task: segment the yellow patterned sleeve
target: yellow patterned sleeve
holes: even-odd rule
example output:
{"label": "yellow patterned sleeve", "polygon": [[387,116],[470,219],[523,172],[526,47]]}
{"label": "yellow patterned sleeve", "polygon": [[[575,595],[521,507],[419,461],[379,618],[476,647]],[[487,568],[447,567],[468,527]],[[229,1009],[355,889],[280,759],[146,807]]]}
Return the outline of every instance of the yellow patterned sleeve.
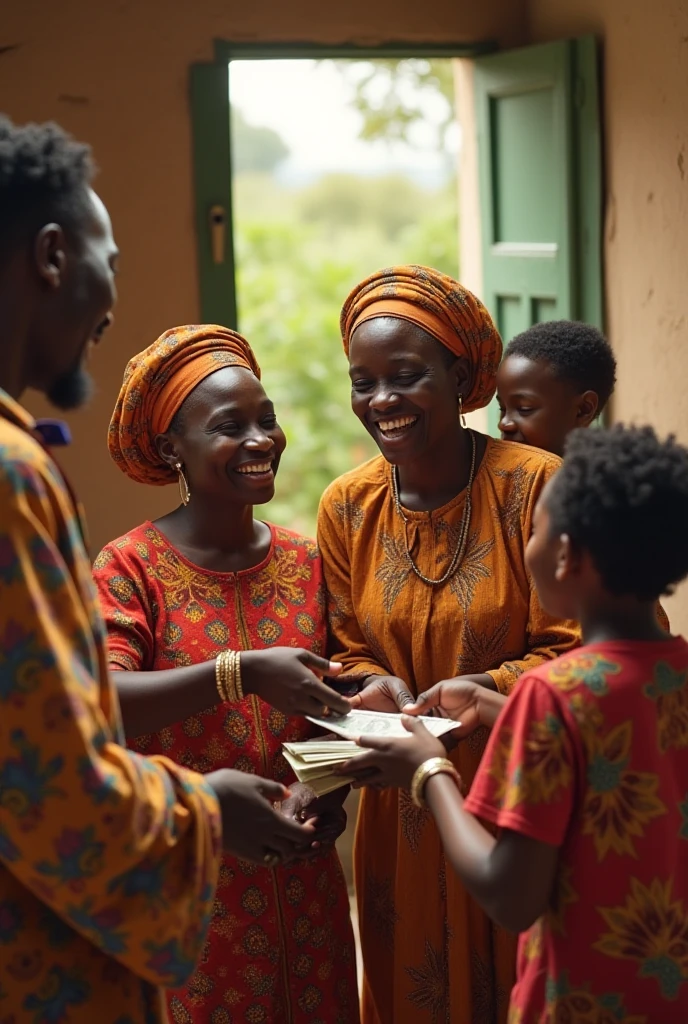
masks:
{"label": "yellow patterned sleeve", "polygon": [[[522,657],[514,659],[487,673],[492,677],[499,692],[506,694],[510,693],[516,682],[524,672],[535,668],[544,662],[558,657],[580,644],[580,628],[576,622],[556,618],[547,613],[542,607],[534,584],[530,581],[526,645]],[[533,514],[538,500],[547,482],[556,472],[559,467],[559,460],[552,458],[543,462],[532,475],[521,524],[520,541],[522,558],[531,534]]]}
{"label": "yellow patterned sleeve", "polygon": [[318,545],[321,553],[328,600],[328,616],[329,658],[344,665],[343,676],[359,681],[370,675],[389,675],[390,671],[381,662],[370,649],[357,618],[352,599],[350,567],[350,558],[341,529],[330,514],[334,491],[330,486],[321,499],[318,515]]}
{"label": "yellow patterned sleeve", "polygon": [[221,852],[221,826],[216,798],[201,776],[186,771],[164,759],[147,759],[127,750],[117,742],[115,716],[105,713],[114,699],[99,666],[100,623],[83,595],[81,568],[88,564],[75,519],[64,517],[65,493],[39,466],[8,456],[4,445],[0,454],[0,685],[0,860],[22,885],[94,945],[152,984],[177,987],[187,979],[200,955],[211,913]]}

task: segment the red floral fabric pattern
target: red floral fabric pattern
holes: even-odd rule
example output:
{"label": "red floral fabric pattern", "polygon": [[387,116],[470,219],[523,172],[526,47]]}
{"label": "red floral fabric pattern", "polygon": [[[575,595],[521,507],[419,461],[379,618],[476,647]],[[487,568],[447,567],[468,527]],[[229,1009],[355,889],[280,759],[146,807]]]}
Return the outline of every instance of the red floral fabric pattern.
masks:
{"label": "red floral fabric pattern", "polygon": [[[355,958],[347,891],[337,853],[332,849],[312,862],[269,870],[224,856],[208,940],[197,972],[186,987],[169,995],[170,1018],[176,1024],[287,1024],[356,1024],[358,1018]],[[314,543],[292,532],[271,525],[272,541],[268,557],[258,566],[236,574],[208,572],[188,562],[150,522],[103,548],[93,569],[107,623],[110,663],[123,670],[159,670],[212,660],[223,648],[243,649],[282,646],[304,647],[323,655],[326,638],[324,588],[319,554]],[[164,754],[178,763],[205,772],[224,767],[257,773],[288,784],[295,779],[281,752],[283,742],[301,740],[312,734],[312,728],[304,719],[290,719],[252,695],[234,707],[218,706],[133,743],[140,752]]]}

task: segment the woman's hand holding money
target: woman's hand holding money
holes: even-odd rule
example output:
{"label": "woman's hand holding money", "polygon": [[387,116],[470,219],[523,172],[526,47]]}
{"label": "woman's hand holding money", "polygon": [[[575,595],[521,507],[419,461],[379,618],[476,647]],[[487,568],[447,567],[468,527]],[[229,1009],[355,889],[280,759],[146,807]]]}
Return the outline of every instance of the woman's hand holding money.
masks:
{"label": "woman's hand holding money", "polygon": [[359,746],[366,748],[368,752],[350,760],[337,769],[335,773],[354,778],[353,789],[368,786],[379,788],[393,787],[400,788],[409,788],[416,769],[426,760],[436,757],[445,758],[446,750],[442,742],[431,734],[422,723],[405,716],[401,719],[404,727],[411,735],[407,737],[391,738],[380,736],[362,736],[355,739]]}

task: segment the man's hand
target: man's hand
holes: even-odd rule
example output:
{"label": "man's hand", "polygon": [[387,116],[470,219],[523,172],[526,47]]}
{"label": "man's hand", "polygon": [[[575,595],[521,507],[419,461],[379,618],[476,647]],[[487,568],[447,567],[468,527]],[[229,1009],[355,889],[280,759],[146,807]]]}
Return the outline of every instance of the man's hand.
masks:
{"label": "man's hand", "polygon": [[337,790],[318,798],[308,786],[297,782],[290,787],[290,795],[281,805],[282,814],[294,821],[310,824],[314,829],[312,847],[305,855],[308,859],[322,852],[322,847],[333,845],[346,828],[347,817],[342,805],[348,793],[348,786],[341,787]]}
{"label": "man's hand", "polygon": [[290,792],[278,783],[250,774],[228,769],[208,773],[205,778],[218,797],[222,818],[224,848],[234,856],[270,867],[302,855],[308,851],[314,839],[314,828],[311,823],[303,824],[287,818],[274,808],[273,803],[287,800]]}

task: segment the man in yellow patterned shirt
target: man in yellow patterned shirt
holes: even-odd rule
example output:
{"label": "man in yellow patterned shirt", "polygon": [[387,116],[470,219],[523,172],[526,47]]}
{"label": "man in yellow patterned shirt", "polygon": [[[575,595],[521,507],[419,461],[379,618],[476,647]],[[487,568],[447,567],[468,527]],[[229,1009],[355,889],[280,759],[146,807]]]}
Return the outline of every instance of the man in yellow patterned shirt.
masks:
{"label": "man in yellow patterned shirt", "polygon": [[107,212],[90,187],[92,168],[88,147],[75,143],[55,125],[17,127],[0,117],[0,683],[0,1021],[4,1024],[150,1024],[166,1020],[160,987],[179,987],[191,972],[201,952],[212,909],[222,844],[238,856],[263,861],[266,849],[287,857],[310,843],[311,830],[279,815],[270,805],[286,792],[276,783],[224,770],[202,778],[162,758],[145,758],[124,748],[118,701],[106,668],[105,637],[74,497],[43,442],[58,442],[65,429],[56,423],[37,424],[16,401],[28,386],[43,392],[59,408],[75,408],[87,397],[89,379],[83,363],[88,349],[111,323],[117,253]]}

